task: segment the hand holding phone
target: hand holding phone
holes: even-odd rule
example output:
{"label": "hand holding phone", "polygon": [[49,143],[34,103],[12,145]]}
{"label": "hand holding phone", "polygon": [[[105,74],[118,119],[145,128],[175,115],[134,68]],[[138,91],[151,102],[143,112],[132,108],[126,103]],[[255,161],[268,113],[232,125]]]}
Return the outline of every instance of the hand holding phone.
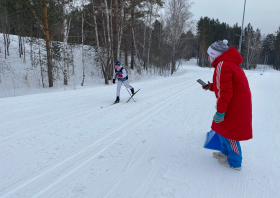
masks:
{"label": "hand holding phone", "polygon": [[210,85],[205,83],[205,82],[200,79],[199,79],[196,81],[202,85],[204,89],[209,89],[210,87]]}

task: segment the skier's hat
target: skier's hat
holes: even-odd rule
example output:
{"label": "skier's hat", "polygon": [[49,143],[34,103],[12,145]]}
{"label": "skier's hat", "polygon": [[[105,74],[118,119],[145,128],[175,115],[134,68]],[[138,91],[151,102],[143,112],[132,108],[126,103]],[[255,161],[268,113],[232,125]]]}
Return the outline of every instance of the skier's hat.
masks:
{"label": "skier's hat", "polygon": [[115,61],[115,64],[114,65],[120,66],[120,61]]}

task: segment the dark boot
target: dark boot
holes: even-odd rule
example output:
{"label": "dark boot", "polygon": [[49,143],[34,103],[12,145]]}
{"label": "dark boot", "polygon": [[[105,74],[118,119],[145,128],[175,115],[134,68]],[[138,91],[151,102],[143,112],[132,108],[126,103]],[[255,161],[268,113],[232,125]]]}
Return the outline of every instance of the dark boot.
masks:
{"label": "dark boot", "polygon": [[119,96],[117,96],[116,99],[117,100],[113,103],[119,103],[120,99],[119,100]]}
{"label": "dark boot", "polygon": [[134,95],[135,94],[134,89],[133,87],[131,90],[132,95]]}

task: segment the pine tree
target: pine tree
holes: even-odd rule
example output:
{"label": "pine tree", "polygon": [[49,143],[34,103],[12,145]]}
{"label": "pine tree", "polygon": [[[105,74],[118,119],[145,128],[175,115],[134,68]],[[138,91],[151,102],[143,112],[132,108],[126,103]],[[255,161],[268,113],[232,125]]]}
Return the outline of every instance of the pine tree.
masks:
{"label": "pine tree", "polygon": [[276,33],[275,49],[275,69],[280,70],[280,25],[279,28],[277,32]]}
{"label": "pine tree", "polygon": [[275,57],[276,59],[275,52],[276,36],[273,34],[268,34],[264,39],[262,43],[262,50],[260,56],[260,64],[264,64],[273,65],[275,64]]}
{"label": "pine tree", "polygon": [[210,45],[214,42],[214,36],[213,27],[210,26],[214,23],[214,20],[212,20],[212,24],[210,18],[206,17],[203,18],[201,17],[197,24],[198,43],[198,60],[197,58],[198,63],[197,64],[202,67],[210,66],[208,58],[207,50]]}

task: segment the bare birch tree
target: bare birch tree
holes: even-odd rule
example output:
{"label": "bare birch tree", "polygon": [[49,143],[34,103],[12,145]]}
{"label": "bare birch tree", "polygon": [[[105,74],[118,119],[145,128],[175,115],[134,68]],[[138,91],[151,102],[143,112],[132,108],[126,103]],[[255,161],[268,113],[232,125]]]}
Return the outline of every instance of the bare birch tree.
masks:
{"label": "bare birch tree", "polygon": [[110,24],[111,24],[110,19],[109,9],[107,4],[107,0],[104,0],[105,10],[107,26],[107,63],[105,77],[105,84],[109,84],[109,80],[111,77],[112,71],[113,71],[112,54],[112,47],[111,36],[112,30]]}
{"label": "bare birch tree", "polygon": [[81,86],[83,86],[85,77],[85,66],[84,62],[85,64],[84,51],[84,20],[85,16],[84,12],[85,14],[84,10],[84,6],[83,4],[83,8],[82,21],[82,60],[83,72],[83,76]]}
{"label": "bare birch tree", "polygon": [[10,42],[9,29],[9,25],[7,13],[6,8],[4,9],[3,20],[3,28],[2,26],[3,30],[4,45],[5,51],[5,59],[7,59],[7,54],[9,57],[9,50]]}
{"label": "bare birch tree", "polygon": [[65,0],[63,0],[63,18],[64,16],[63,23],[63,29],[62,27],[63,34],[63,54],[62,52],[63,67],[64,85],[66,85],[68,84],[68,80],[67,76],[68,72],[68,65],[66,64],[67,54],[68,37],[69,35],[71,21],[71,17],[68,21],[67,16],[69,11],[68,9],[67,11],[67,6],[69,10],[71,8],[68,7],[70,7]]}
{"label": "bare birch tree", "polygon": [[131,69],[134,69],[134,62],[135,48],[134,50],[135,46],[135,35],[134,37],[135,33],[135,10],[136,6],[135,4],[135,0],[131,0],[131,24],[130,22],[131,30]]}
{"label": "bare birch tree", "polygon": [[255,32],[249,23],[248,28],[249,26],[248,31],[246,36],[245,49],[245,61],[246,67],[244,68],[248,69],[255,68],[258,62],[262,47],[261,34],[259,29],[258,28]]}
{"label": "bare birch tree", "polygon": [[166,29],[168,36],[168,41],[172,47],[172,59],[171,72],[171,76],[176,70],[176,65],[175,54],[178,47],[178,42],[180,38],[182,33],[184,32],[190,27],[191,23],[191,18],[193,15],[190,10],[192,3],[188,0],[179,0],[173,1],[175,0],[169,0],[166,6],[166,16],[167,14],[166,23]]}
{"label": "bare birch tree", "polygon": [[113,10],[114,15],[113,18],[113,22],[114,20],[113,25],[114,23],[112,34],[113,32],[113,50],[114,60],[118,60],[118,51],[119,35],[119,7],[118,0],[112,0],[114,1]]}

